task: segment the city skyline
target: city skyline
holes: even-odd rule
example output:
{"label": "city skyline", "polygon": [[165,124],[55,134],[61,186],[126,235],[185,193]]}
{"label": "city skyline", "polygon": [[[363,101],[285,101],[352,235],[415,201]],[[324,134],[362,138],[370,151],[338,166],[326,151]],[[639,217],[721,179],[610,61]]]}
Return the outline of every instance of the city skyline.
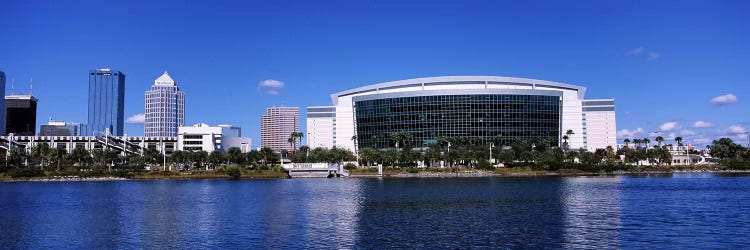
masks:
{"label": "city skyline", "polygon": [[[79,2],[39,4],[12,2],[0,11],[0,22],[12,24],[0,28],[0,32],[11,38],[0,41],[0,71],[6,72],[7,86],[15,80],[17,89],[34,77],[35,96],[40,99],[37,120],[55,119],[86,123],[86,80],[82,73],[93,68],[112,67],[128,75],[125,99],[125,117],[136,124],[125,124],[125,134],[142,135],[143,95],[159,72],[168,70],[180,80],[181,88],[188,97],[186,123],[231,124],[245,128],[246,134],[260,143],[260,116],[268,106],[304,106],[327,105],[327,96],[338,91],[392,80],[451,75],[497,75],[549,80],[587,86],[589,98],[615,98],[617,102],[619,139],[653,137],[658,130],[663,137],[683,136],[688,143],[703,145],[718,137],[727,136],[747,145],[748,120],[745,115],[749,76],[743,66],[750,62],[744,25],[750,21],[742,12],[750,7],[745,2],[663,2],[653,3],[611,2],[545,3],[544,8],[522,3],[500,3],[479,1],[468,3],[445,2],[427,5],[412,2],[382,3],[366,6],[359,4],[302,3],[292,10],[279,3],[196,4],[183,5],[172,2],[124,4],[126,8],[102,14],[92,10],[97,6]],[[96,35],[98,31],[86,29],[94,19],[100,26],[115,26],[130,34],[127,38]],[[135,14],[144,16],[143,20],[127,22]],[[165,15],[155,10],[167,8],[172,11]],[[307,130],[303,122],[300,129],[303,134]],[[503,15],[492,14],[501,9]]]}

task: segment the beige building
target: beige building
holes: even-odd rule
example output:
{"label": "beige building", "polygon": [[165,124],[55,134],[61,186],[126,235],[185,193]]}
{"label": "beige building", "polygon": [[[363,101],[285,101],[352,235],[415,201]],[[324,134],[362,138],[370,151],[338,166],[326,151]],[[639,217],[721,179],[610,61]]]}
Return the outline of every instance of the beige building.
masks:
{"label": "beige building", "polygon": [[[288,140],[293,132],[299,132],[299,107],[272,107],[266,109],[266,114],[261,116],[261,146],[273,149],[275,151],[279,152],[283,150],[292,151],[293,149],[292,145],[288,141]],[[299,139],[295,146],[299,147],[301,143]]]}

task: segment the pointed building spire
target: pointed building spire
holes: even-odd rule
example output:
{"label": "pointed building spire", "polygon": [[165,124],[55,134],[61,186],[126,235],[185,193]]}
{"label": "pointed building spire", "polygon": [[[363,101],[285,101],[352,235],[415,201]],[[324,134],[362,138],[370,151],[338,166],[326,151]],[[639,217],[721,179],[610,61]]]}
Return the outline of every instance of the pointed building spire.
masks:
{"label": "pointed building spire", "polygon": [[155,80],[155,85],[165,85],[172,86],[176,85],[174,80],[171,77],[166,70],[165,70],[163,74]]}

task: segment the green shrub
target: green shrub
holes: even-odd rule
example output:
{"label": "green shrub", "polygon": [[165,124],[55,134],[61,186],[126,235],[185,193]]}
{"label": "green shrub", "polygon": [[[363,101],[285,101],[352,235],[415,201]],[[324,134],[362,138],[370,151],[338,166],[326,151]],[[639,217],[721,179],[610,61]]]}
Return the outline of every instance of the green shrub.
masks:
{"label": "green shrub", "polygon": [[343,168],[347,170],[357,169],[356,168],[358,167],[355,164],[351,163],[346,163]]}
{"label": "green shrub", "polygon": [[14,178],[27,178],[45,176],[44,172],[40,169],[34,168],[19,168],[17,169],[13,169],[9,170],[7,174],[11,177]]}
{"label": "green shrub", "polygon": [[239,168],[235,166],[231,166],[231,167],[226,168],[226,174],[232,178],[233,179],[239,179],[241,175],[241,172]]}
{"label": "green shrub", "polygon": [[477,166],[477,169],[486,170],[494,170],[495,168],[489,161],[483,160],[482,161],[481,160]]}
{"label": "green shrub", "polygon": [[135,174],[131,171],[127,170],[116,170],[111,173],[112,176],[115,177],[126,178],[130,178],[134,177]]}

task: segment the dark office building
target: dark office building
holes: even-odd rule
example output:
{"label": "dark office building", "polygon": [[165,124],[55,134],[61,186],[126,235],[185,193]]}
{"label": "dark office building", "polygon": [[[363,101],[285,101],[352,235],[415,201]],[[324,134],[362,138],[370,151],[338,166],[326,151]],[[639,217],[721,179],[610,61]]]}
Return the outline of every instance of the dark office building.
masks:
{"label": "dark office building", "polygon": [[30,95],[9,95],[5,97],[5,118],[6,134],[14,133],[14,135],[27,136],[32,136],[36,134],[37,99]]}

